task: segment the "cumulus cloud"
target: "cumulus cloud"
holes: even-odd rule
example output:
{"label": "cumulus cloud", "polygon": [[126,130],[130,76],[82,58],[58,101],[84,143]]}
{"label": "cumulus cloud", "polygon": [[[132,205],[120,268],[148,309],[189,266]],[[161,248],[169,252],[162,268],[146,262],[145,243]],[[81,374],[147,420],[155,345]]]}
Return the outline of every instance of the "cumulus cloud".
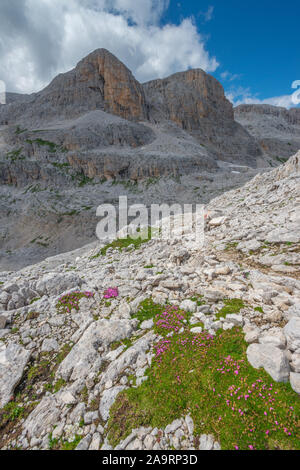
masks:
{"label": "cumulus cloud", "polygon": [[237,87],[239,88],[229,90],[226,93],[226,97],[236,106],[243,104],[267,104],[275,106],[283,107],[289,109],[293,107],[297,107],[300,101],[300,98],[298,98],[298,94],[300,97],[300,92],[297,92],[297,98],[295,92],[293,92],[289,95],[285,95],[267,98],[265,99],[260,99],[257,94],[255,95],[252,94],[250,88]]}
{"label": "cumulus cloud", "polygon": [[105,11],[116,14],[121,14],[128,20],[130,20],[137,24],[147,24],[156,23],[160,19],[162,14],[169,7],[170,0],[94,0],[77,0],[78,3],[95,11]]}
{"label": "cumulus cloud", "polygon": [[10,0],[0,0],[0,79],[6,83],[7,90],[28,93],[39,90],[48,84],[53,77],[74,67],[79,60],[95,49],[102,47],[108,49],[127,65],[141,82],[166,76],[172,73],[190,68],[201,68],[208,72],[214,72],[218,66],[217,60],[208,53],[204,39],[199,32],[191,17],[183,19],[180,24],[168,24],[162,25],[160,21],[169,4],[169,0]]}

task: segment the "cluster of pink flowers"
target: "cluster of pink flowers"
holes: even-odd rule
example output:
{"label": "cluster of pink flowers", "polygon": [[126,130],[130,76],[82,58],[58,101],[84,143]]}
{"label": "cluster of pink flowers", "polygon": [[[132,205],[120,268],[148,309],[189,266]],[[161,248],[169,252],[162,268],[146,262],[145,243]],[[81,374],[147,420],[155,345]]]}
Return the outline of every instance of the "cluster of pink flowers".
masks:
{"label": "cluster of pink flowers", "polygon": [[83,291],[83,295],[87,298],[91,298],[94,297],[95,294],[94,293],[89,291],[85,291],[84,293]]}
{"label": "cluster of pink flowers", "polygon": [[[245,420],[245,425],[248,421],[248,410],[251,405],[244,402],[253,400],[260,405],[260,412],[266,426],[264,433],[268,438],[270,434],[281,430],[288,436],[292,436],[292,433],[289,429],[279,422],[280,418],[276,411],[276,398],[277,392],[273,390],[273,384],[267,385],[259,378],[254,383],[248,384],[246,378],[239,376],[244,361],[240,360],[237,361],[229,356],[220,361],[220,367],[216,369],[220,374],[231,374],[236,377],[237,384],[234,384],[229,387],[227,392],[223,397],[227,406],[232,412],[237,413],[240,418]],[[256,427],[250,426],[248,431],[252,436],[256,431],[261,432]],[[249,449],[254,451],[254,446],[249,444]],[[239,450],[239,446],[235,446],[235,450]],[[216,393],[215,387],[211,390]],[[245,404],[245,409],[243,406],[243,401]],[[289,411],[293,411],[292,406]],[[222,396],[218,394],[219,398]]]}
{"label": "cluster of pink flowers", "polygon": [[156,325],[159,329],[177,332],[181,329],[184,324],[183,321],[185,319],[181,312],[179,310],[177,306],[167,306],[164,312],[161,313],[156,316]]}
{"label": "cluster of pink flowers", "polygon": [[109,289],[105,290],[103,297],[106,299],[115,298],[119,296],[119,293],[118,288],[107,288]]}
{"label": "cluster of pink flowers", "polygon": [[78,311],[79,309],[79,303],[80,299],[85,298],[90,298],[94,297],[95,293],[88,291],[83,292],[77,291],[75,291],[68,294],[66,294],[60,297],[58,301],[57,306],[58,310],[62,313],[69,313],[74,309]]}
{"label": "cluster of pink flowers", "polygon": [[160,356],[167,350],[168,350],[171,343],[171,341],[169,340],[161,340],[156,346],[155,344],[156,358]]}

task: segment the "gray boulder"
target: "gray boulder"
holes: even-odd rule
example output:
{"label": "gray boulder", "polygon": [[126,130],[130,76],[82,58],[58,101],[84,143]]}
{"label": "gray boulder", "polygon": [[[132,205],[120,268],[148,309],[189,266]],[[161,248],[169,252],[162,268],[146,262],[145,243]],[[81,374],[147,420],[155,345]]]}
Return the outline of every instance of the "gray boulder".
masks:
{"label": "gray boulder", "polygon": [[36,287],[37,292],[42,296],[43,295],[53,296],[58,295],[66,291],[79,286],[83,283],[79,276],[73,273],[66,273],[62,274],[52,272],[54,273],[49,273],[44,276],[37,282]]}
{"label": "gray boulder", "polygon": [[180,308],[183,310],[193,313],[195,313],[197,309],[197,303],[187,299],[188,300],[184,300],[180,305]]}
{"label": "gray boulder", "polygon": [[264,344],[251,344],[247,350],[247,357],[249,362],[255,369],[264,368],[267,373],[277,382],[288,382],[289,378],[290,370],[289,363],[283,351],[276,347],[272,345]]}
{"label": "gray boulder", "polygon": [[300,349],[300,317],[292,317],[292,318],[284,328],[284,332],[286,336],[287,340],[288,349],[292,351],[296,351],[296,350]]}
{"label": "gray boulder", "polygon": [[291,386],[296,393],[300,394],[300,373],[295,373],[291,372],[290,376],[290,380]]}
{"label": "gray boulder", "polygon": [[57,377],[60,377],[67,381],[86,378],[90,372],[99,370],[101,366],[102,360],[98,350],[101,347],[105,347],[114,342],[129,337],[133,330],[132,323],[129,321],[122,320],[116,321],[100,320],[89,326],[79,341],[60,365],[57,371]]}

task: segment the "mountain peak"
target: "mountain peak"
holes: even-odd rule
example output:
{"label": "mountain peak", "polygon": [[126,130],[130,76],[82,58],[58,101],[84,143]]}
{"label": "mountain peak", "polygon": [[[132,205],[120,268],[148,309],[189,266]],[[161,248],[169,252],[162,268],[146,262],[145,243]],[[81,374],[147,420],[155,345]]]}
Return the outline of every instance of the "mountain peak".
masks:
{"label": "mountain peak", "polygon": [[79,61],[75,68],[67,73],[61,74],[54,79],[40,94],[41,99],[45,102],[50,102],[56,107],[62,108],[63,114],[73,117],[87,111],[101,109],[109,113],[118,115],[123,118],[131,120],[137,120],[146,118],[146,106],[143,88],[135,78],[129,69],[115,56],[107,50],[99,48],[95,50]]}

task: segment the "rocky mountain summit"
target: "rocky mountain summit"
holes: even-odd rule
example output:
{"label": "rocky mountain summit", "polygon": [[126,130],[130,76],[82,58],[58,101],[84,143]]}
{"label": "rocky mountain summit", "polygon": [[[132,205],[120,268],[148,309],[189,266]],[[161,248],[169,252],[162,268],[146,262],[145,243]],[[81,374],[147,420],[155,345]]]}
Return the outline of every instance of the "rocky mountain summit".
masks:
{"label": "rocky mountain summit", "polygon": [[[2,130],[2,146],[8,153],[23,152],[14,159],[15,175],[10,175],[11,167],[3,161],[1,181],[21,185],[25,182],[17,173],[24,172],[28,183],[35,179],[52,179],[46,165],[53,156],[59,164],[67,163],[75,170],[90,178],[127,178],[135,180],[150,176],[186,174],[193,170],[217,169],[217,159],[233,163],[245,163],[255,168],[262,151],[254,140],[234,119],[232,104],[225,98],[223,87],[216,80],[201,70],[194,70],[176,74],[164,80],[156,80],[143,85],[138,82],[124,64],[105,49],[98,49],[79,62],[73,70],[58,76],[41,92],[25,97],[9,94],[8,104],[0,106],[0,125],[4,126]],[[161,132],[167,145],[162,149],[160,138]],[[181,144],[182,149],[172,150],[176,144]],[[32,169],[32,158],[36,168]],[[88,168],[87,161],[93,161]]]}
{"label": "rocky mountain summit", "polygon": [[9,93],[8,106],[1,108],[1,117],[2,123],[13,124],[17,122],[28,124],[29,121],[33,123],[48,122],[55,118],[59,117],[64,119],[77,117],[89,111],[100,109],[109,113],[115,114],[126,119],[134,119],[138,120],[147,119],[147,112],[143,87],[135,79],[129,69],[112,54],[104,49],[99,49],[90,54],[78,63],[75,69],[63,74],[58,75],[47,87],[40,92],[25,96],[25,100],[20,94],[18,99],[15,94],[12,98]]}
{"label": "rocky mountain summit", "polygon": [[138,449],[215,449],[299,449],[300,379],[300,152],[284,165],[255,177],[241,187],[225,193],[209,202],[206,207],[205,244],[197,247],[192,239],[193,232],[187,231],[181,238],[168,241],[149,238],[143,243],[93,243],[79,250],[50,258],[19,272],[1,272],[0,316],[0,449],[75,449],[79,450]]}

